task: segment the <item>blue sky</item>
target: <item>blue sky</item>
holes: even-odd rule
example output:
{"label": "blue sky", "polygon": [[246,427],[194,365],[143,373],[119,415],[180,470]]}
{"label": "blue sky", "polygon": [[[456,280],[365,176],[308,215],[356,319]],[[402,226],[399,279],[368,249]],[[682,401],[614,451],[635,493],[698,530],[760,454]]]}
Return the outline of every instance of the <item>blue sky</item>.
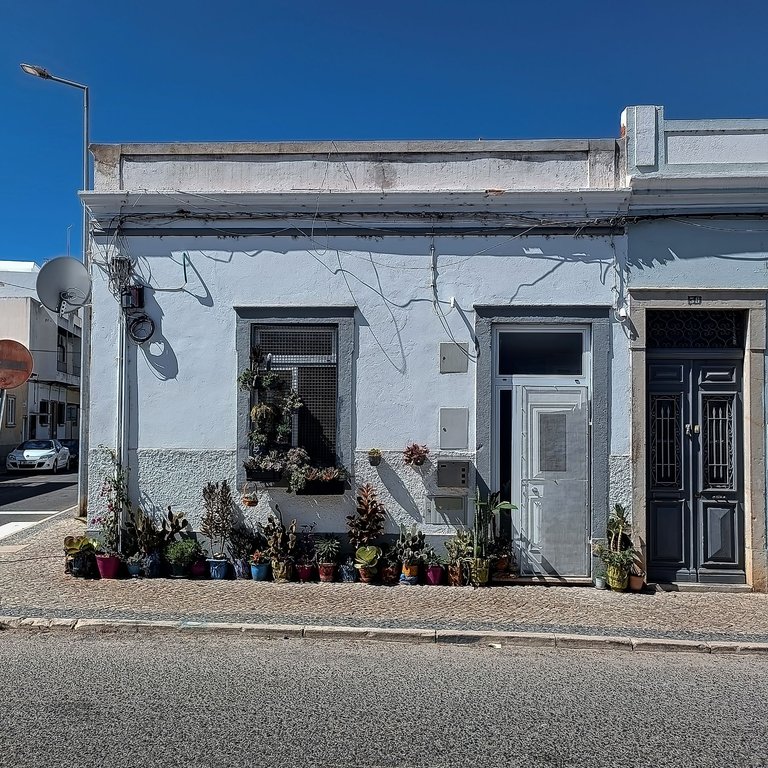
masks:
{"label": "blue sky", "polygon": [[0,258],[43,261],[66,252],[67,228],[71,226],[71,250],[76,256],[80,247],[80,210],[75,194],[81,180],[81,96],[78,91],[23,74],[19,62],[39,64],[58,76],[89,84],[92,98],[92,141],[102,143],[161,141],[340,139],[616,137],[621,109],[628,104],[664,104],[669,118],[768,117],[768,90],[764,81],[768,5],[757,0],[653,0],[618,2],[410,0],[291,2],[252,0],[161,0],[131,3],[43,0],[35,2],[0,0],[0,87],[4,118],[0,123],[4,149],[0,171],[3,230]]}

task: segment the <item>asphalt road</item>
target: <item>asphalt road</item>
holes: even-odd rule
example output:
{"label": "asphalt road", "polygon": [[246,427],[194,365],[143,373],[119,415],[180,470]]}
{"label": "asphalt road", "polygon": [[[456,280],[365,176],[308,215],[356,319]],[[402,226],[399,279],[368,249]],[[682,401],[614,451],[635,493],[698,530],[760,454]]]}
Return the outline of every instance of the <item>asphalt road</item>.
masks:
{"label": "asphalt road", "polygon": [[185,766],[345,766],[469,766],[473,768],[527,766],[715,767],[768,766],[768,659],[684,654],[527,650],[294,640],[276,641],[217,637],[25,635],[8,632],[0,640],[0,752],[2,764],[22,768],[29,766]]}
{"label": "asphalt road", "polygon": [[60,511],[74,505],[77,500],[77,471],[61,472],[55,475],[39,473],[7,473],[3,471],[0,475],[0,514],[18,511],[37,512],[45,512]]}

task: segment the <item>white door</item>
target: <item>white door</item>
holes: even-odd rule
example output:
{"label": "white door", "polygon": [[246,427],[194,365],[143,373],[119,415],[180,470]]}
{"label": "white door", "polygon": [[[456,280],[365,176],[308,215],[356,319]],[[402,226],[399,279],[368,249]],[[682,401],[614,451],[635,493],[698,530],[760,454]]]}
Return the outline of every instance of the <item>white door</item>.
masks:
{"label": "white door", "polygon": [[513,417],[517,414],[517,425],[513,424],[512,435],[519,435],[512,456],[517,466],[513,468],[513,501],[519,508],[512,516],[512,533],[518,544],[521,573],[569,577],[589,576],[590,567],[588,552],[589,450],[589,411],[588,388],[584,386],[559,387],[518,385],[513,388]]}

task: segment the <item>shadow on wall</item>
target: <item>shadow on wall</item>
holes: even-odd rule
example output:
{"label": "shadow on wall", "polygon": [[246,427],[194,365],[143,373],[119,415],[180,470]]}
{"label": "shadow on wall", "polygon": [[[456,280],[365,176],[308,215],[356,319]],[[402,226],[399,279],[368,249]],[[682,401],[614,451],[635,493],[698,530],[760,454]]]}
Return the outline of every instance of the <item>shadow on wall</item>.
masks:
{"label": "shadow on wall", "polygon": [[159,379],[164,380],[175,379],[178,374],[178,360],[170,343],[163,334],[162,325],[163,311],[156,299],[154,290],[148,287],[144,291],[146,313],[152,318],[155,324],[155,330],[151,338],[146,342],[138,346],[150,368]]}
{"label": "shadow on wall", "polygon": [[382,462],[378,468],[380,480],[395,502],[416,522],[425,523],[423,511],[421,511],[407,487],[397,473],[390,467],[386,463]]}

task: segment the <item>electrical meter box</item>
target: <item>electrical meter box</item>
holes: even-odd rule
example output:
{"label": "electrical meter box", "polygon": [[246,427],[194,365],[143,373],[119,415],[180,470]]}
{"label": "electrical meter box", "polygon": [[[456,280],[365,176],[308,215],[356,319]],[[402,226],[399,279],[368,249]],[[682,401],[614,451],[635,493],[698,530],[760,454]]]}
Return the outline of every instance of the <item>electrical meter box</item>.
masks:
{"label": "electrical meter box", "polygon": [[428,498],[428,512],[427,517],[430,523],[435,524],[442,525],[465,526],[467,523],[466,519],[467,501],[466,496],[434,496]]}
{"label": "electrical meter box", "polygon": [[440,360],[440,373],[464,373],[468,371],[468,365],[469,357],[468,344],[464,342],[442,342],[439,344]]}
{"label": "electrical meter box", "polygon": [[437,487],[467,487],[469,476],[470,461],[439,460],[437,464]]}
{"label": "electrical meter box", "polygon": [[439,449],[444,450],[464,450],[468,448],[469,409],[465,408],[439,408]]}

